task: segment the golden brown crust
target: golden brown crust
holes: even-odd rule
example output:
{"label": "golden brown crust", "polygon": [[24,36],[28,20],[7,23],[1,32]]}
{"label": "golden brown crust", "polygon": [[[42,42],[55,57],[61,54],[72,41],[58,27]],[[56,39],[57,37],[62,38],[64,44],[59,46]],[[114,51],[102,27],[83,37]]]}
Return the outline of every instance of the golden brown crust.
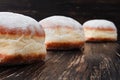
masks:
{"label": "golden brown crust", "polygon": [[99,41],[101,41],[99,42],[104,41],[116,41],[116,39],[110,38],[87,38],[86,42],[87,41],[88,42],[93,41],[91,42],[96,41],[94,42]]}
{"label": "golden brown crust", "polygon": [[68,42],[61,43],[57,42],[52,42],[50,43],[46,43],[47,50],[67,50],[80,49],[84,44],[84,42],[78,42],[74,43]]}
{"label": "golden brown crust", "polygon": [[99,27],[95,28],[87,26],[85,26],[84,29],[88,30],[86,29],[90,30],[94,30],[107,31],[115,31],[115,29],[111,28],[107,28]]}
{"label": "golden brown crust", "polygon": [[[17,28],[12,28],[12,29],[10,29],[6,27],[0,26],[0,34],[3,34],[4,35],[4,34],[9,34],[9,35],[22,35],[23,34],[27,36],[32,34],[32,32],[28,26],[27,29],[24,30],[23,29],[17,27]],[[38,36],[38,37],[45,36],[45,34],[43,29],[41,30],[40,31],[36,29],[36,28],[34,27],[35,28],[35,33],[34,36]],[[38,31],[39,31],[39,32]]]}
{"label": "golden brown crust", "polygon": [[42,54],[36,55],[33,53],[34,54],[22,55],[8,55],[0,54],[0,65],[9,65],[22,64],[27,64],[35,62],[43,61],[45,58],[46,54]]}

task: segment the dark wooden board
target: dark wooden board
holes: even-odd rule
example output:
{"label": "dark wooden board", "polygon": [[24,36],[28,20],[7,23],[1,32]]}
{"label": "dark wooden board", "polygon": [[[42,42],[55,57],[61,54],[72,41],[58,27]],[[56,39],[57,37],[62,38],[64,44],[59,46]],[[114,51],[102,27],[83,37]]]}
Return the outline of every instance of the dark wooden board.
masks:
{"label": "dark wooden board", "polygon": [[120,52],[119,46],[120,48],[119,44],[115,43],[86,43],[85,46],[84,52],[78,51],[48,51],[48,54],[46,59],[45,62],[35,63],[37,64],[25,65],[18,66],[4,67],[0,67],[0,80],[120,80],[120,55],[119,50]]}

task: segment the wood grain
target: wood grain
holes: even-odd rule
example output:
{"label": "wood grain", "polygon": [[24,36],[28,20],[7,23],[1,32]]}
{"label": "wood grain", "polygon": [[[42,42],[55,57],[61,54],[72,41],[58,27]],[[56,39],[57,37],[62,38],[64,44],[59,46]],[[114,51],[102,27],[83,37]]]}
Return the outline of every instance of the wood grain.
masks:
{"label": "wood grain", "polygon": [[16,66],[6,67],[0,67],[0,80],[119,80],[120,78],[120,56],[119,51],[120,51],[119,47],[120,47],[118,43],[86,43],[85,45],[84,52],[78,51],[48,51],[48,55],[45,61],[46,62],[35,63],[37,64],[25,65]]}

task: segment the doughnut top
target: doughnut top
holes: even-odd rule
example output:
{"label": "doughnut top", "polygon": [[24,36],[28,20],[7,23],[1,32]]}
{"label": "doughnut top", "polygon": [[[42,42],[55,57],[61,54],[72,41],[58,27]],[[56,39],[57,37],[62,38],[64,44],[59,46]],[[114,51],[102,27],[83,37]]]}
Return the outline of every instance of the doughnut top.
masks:
{"label": "doughnut top", "polygon": [[18,29],[23,30],[23,31],[28,29],[29,28],[30,33],[35,33],[37,30],[37,32],[41,32],[41,30],[44,30],[42,28],[36,20],[30,17],[20,14],[9,12],[0,12],[0,28],[3,28],[11,30],[14,29]]}
{"label": "doughnut top", "polygon": [[110,21],[102,19],[93,19],[95,20],[90,20],[84,23],[83,25],[84,27],[97,28],[111,28],[116,30],[116,27],[114,23]]}
{"label": "doughnut top", "polygon": [[57,27],[55,26],[59,27],[58,26],[62,28],[66,27],[70,27],[75,29],[78,28],[82,28],[82,25],[77,21],[69,17],[61,16],[50,16],[52,17],[48,17],[40,21],[40,24],[49,24],[46,26],[42,26],[45,27]]}

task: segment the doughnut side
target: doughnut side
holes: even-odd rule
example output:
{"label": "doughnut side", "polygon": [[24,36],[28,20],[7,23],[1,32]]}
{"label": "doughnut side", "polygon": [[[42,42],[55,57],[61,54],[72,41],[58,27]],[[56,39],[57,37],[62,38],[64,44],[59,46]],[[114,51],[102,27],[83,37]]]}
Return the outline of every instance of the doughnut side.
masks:
{"label": "doughnut side", "polygon": [[12,63],[10,64],[14,63],[19,64],[19,62],[21,63],[25,63],[23,62],[28,63],[26,62],[30,63],[30,61],[32,62],[40,60],[43,60],[45,58],[46,54],[46,48],[44,42],[45,41],[44,38],[45,40],[44,36],[38,37],[39,36],[30,37],[30,34],[29,36],[23,35],[20,36],[16,35],[4,34],[6,35],[0,34],[0,64],[4,64],[5,62],[5,64],[10,63],[8,64]]}
{"label": "doughnut side", "polygon": [[86,42],[87,41],[117,41],[117,31],[115,29],[109,28],[93,28],[85,27],[84,29],[85,35]]}
{"label": "doughnut side", "polygon": [[84,32],[79,30],[80,29],[76,30],[66,28],[62,29],[64,28],[60,28],[58,29],[53,29],[55,30],[51,29],[45,29],[46,35],[45,43],[48,50],[49,49],[56,49],[54,48],[59,49],[71,49],[74,48],[72,49],[76,48],[80,48],[82,45],[83,47],[83,45],[85,41],[84,36]]}

